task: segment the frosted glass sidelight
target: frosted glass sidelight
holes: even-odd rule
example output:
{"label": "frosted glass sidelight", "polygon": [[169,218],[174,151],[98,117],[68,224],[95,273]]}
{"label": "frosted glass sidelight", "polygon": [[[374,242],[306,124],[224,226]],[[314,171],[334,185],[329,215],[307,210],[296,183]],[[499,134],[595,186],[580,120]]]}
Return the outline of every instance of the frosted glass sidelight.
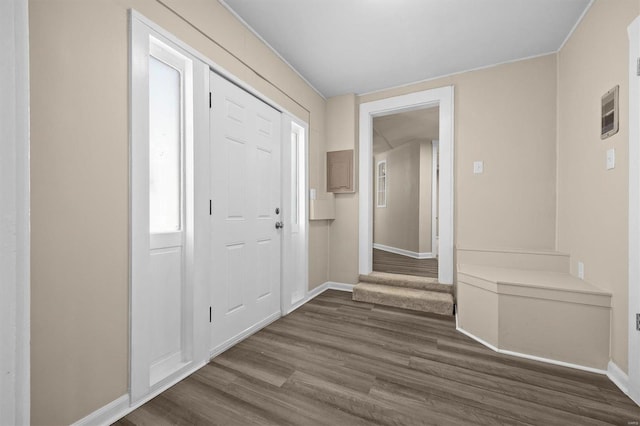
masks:
{"label": "frosted glass sidelight", "polygon": [[181,230],[181,175],[182,167],[181,106],[181,75],[179,71],[151,56],[149,62],[149,153],[150,233],[157,233],[175,232]]}

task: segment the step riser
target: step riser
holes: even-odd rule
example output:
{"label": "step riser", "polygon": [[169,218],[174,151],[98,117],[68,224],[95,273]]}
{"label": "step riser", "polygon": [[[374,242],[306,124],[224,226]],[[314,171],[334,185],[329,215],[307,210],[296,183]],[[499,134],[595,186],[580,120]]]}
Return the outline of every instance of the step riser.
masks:
{"label": "step riser", "polygon": [[401,308],[424,312],[433,313],[443,315],[453,315],[453,301],[428,301],[403,297],[396,297],[385,294],[380,294],[374,291],[363,290],[355,286],[353,293],[353,300],[357,301]]}

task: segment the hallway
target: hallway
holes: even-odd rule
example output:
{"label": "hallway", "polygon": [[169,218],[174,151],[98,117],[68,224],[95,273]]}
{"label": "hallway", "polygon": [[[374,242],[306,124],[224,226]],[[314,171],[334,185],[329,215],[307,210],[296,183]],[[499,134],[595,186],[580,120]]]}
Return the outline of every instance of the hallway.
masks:
{"label": "hallway", "polygon": [[438,278],[438,259],[415,259],[410,257],[388,252],[373,248],[373,271],[382,272],[420,276],[434,278]]}

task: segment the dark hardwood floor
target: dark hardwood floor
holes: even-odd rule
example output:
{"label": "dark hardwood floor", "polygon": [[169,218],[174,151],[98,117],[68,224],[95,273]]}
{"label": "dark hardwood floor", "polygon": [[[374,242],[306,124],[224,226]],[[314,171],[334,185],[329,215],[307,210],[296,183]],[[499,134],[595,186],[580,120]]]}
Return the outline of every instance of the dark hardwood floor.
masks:
{"label": "dark hardwood floor", "polygon": [[604,424],[633,425],[640,421],[640,409],[604,376],[495,353],[456,331],[453,318],[351,301],[351,293],[327,291],[286,317],[280,319],[214,359],[209,364],[119,421],[117,425],[328,425],[424,425],[428,424],[457,425],[600,425]]}
{"label": "dark hardwood floor", "polygon": [[434,278],[438,278],[438,259],[415,259],[410,257],[388,252],[373,248],[373,270],[379,272],[402,274],[429,277]]}

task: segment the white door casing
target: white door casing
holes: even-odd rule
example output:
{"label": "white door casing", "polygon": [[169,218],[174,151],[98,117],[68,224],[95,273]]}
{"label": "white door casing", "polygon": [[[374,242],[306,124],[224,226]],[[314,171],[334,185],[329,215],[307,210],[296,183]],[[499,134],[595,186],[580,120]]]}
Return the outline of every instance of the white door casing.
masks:
{"label": "white door casing", "polygon": [[440,171],[439,175],[438,206],[439,211],[438,218],[439,227],[438,250],[439,255],[438,270],[438,280],[444,284],[452,284],[454,275],[453,254],[454,241],[453,194],[454,139],[453,135],[454,111],[454,86],[448,86],[361,104],[359,116],[359,185],[360,189],[359,202],[359,274],[369,274],[372,270],[373,216],[373,187],[372,122],[374,117],[392,114],[439,105],[439,163]]}
{"label": "white door casing", "polygon": [[206,179],[198,179],[196,173],[202,173],[202,157],[207,157],[207,131],[208,89],[206,65],[150,28],[132,14],[131,19],[131,194],[131,261],[130,318],[131,324],[130,401],[134,404],[206,360],[206,343],[199,336],[205,335],[206,288],[202,285],[203,263],[206,252],[206,238],[196,236],[208,225],[204,200],[197,200],[195,194]]}
{"label": "white door casing", "polygon": [[29,174],[29,43],[28,1],[24,0],[10,0],[0,2],[0,38],[3,48],[0,54],[0,132],[0,214],[1,221],[0,232],[0,425],[28,425],[30,421],[30,226],[29,205],[30,201]]}
{"label": "white door casing", "polygon": [[283,170],[282,181],[284,205],[282,219],[284,223],[283,234],[283,273],[282,300],[281,309],[283,314],[287,314],[301,302],[305,299],[308,286],[308,205],[307,191],[308,181],[307,170],[308,128],[307,124],[294,118],[287,114],[282,114],[282,146]]}
{"label": "white door casing", "polygon": [[211,201],[212,207],[210,239],[211,249],[211,272],[210,283],[212,315],[210,355],[217,354],[267,322],[280,316],[281,266],[281,229],[276,229],[276,223],[282,221],[281,169],[281,117],[278,111],[212,71],[211,76],[212,107],[210,115]]}
{"label": "white door casing", "polygon": [[[628,356],[628,395],[640,406],[640,332],[636,327],[636,317],[640,312],[640,172],[640,77],[637,72],[640,55],[640,16],[628,26],[629,44],[629,197],[629,274],[628,311],[629,315],[628,330],[629,351]],[[618,383],[624,387],[625,383]],[[623,380],[619,376],[618,381]]]}

